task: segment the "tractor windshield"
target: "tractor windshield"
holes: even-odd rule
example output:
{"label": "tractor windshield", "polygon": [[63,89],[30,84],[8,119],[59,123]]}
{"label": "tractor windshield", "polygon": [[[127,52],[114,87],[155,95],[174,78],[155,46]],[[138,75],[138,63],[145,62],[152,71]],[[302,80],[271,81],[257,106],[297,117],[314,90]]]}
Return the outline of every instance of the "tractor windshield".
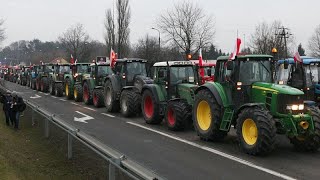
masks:
{"label": "tractor windshield", "polygon": [[170,68],[170,82],[171,84],[188,83],[195,84],[195,79],[194,70],[192,66],[173,66],[171,67]]}
{"label": "tractor windshield", "polygon": [[77,73],[87,73],[88,71],[88,67],[90,66],[86,65],[77,65]]}
{"label": "tractor windshield", "polygon": [[319,78],[318,67],[317,65],[313,65],[309,64],[311,65],[304,65],[305,70],[306,74],[306,81],[307,87],[310,87],[312,84],[317,83],[319,82]]}
{"label": "tractor windshield", "polygon": [[240,75],[239,79],[242,83],[244,85],[250,85],[255,82],[272,82],[271,73],[271,65],[270,61],[241,61],[240,64]]}
{"label": "tractor windshield", "polygon": [[98,76],[102,76],[107,75],[110,71],[111,73],[111,69],[110,66],[104,65],[106,66],[98,66]]}
{"label": "tractor windshield", "polygon": [[210,76],[208,74],[208,70],[211,69],[211,75],[214,75],[215,71],[215,67],[213,66],[204,66],[204,76]]}
{"label": "tractor windshield", "polygon": [[66,73],[70,71],[70,66],[60,66],[59,69],[59,73],[61,74]]}
{"label": "tractor windshield", "polygon": [[129,81],[132,80],[133,80],[134,76],[137,75],[147,76],[146,68],[145,63],[139,62],[128,62],[127,65],[127,74]]}

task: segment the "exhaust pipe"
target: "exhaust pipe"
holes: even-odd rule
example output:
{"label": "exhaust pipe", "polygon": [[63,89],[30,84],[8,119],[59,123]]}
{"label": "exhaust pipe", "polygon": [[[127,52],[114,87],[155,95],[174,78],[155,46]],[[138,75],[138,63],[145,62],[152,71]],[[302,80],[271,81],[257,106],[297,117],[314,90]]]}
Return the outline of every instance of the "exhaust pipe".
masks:
{"label": "exhaust pipe", "polygon": [[306,121],[302,121],[298,124],[305,130],[308,129],[309,125],[310,124]]}

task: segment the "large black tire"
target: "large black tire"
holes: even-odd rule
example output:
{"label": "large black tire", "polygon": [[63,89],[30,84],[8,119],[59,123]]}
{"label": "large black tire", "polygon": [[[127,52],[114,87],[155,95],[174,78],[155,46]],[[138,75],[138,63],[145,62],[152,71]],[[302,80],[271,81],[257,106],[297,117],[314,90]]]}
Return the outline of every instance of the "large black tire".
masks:
{"label": "large black tire", "polygon": [[140,112],[141,104],[140,105],[141,99],[140,94],[137,93],[131,90],[123,90],[121,94],[120,100],[121,108],[120,106],[122,115],[126,117],[130,117],[136,115]]}
{"label": "large black tire", "polygon": [[31,89],[36,90],[36,81],[37,80],[33,79],[31,81]]}
{"label": "large black tire", "polygon": [[41,84],[40,79],[36,79],[36,90],[39,91],[41,90]]}
{"label": "large black tire", "polygon": [[143,90],[141,104],[142,113],[146,123],[149,124],[159,124],[162,122],[163,118],[164,117],[159,114],[160,112],[160,110],[159,103],[156,102],[155,97],[157,95],[153,95],[151,91],[149,90],[145,90],[144,92]]}
{"label": "large black tire", "polygon": [[103,89],[94,89],[93,92],[93,102],[94,106],[98,108],[104,106],[104,96]]}
{"label": "large black tire", "polygon": [[62,97],[63,95],[63,84],[61,83],[56,83],[55,86],[55,95],[58,97]]}
{"label": "large black tire", "polygon": [[71,98],[72,100],[74,96],[72,87],[71,82],[72,81],[68,78],[67,77],[65,84],[65,89],[64,87],[65,91],[65,94],[68,100],[69,99],[70,100]]}
{"label": "large black tire", "polygon": [[92,94],[90,93],[90,89],[88,83],[86,82],[84,82],[83,87],[83,99],[84,103],[88,105],[92,104]]}
{"label": "large black tire", "polygon": [[191,117],[192,117],[191,113],[191,109],[189,105],[186,103],[179,101],[169,101],[167,107],[166,115],[165,118],[167,125],[168,129],[171,130],[175,131],[184,130],[188,122],[192,121]]}
{"label": "large black tire", "polygon": [[110,80],[108,80],[105,85],[104,94],[104,100],[106,108],[108,112],[119,112],[120,108],[120,105],[119,100],[116,100],[116,92],[115,94],[114,89]]}
{"label": "large black tire", "polygon": [[53,79],[51,79],[49,83],[49,92],[51,95],[55,95],[55,83]]}
{"label": "large black tire", "polygon": [[311,111],[311,115],[313,119],[314,127],[315,127],[314,134],[306,137],[298,137],[290,138],[290,141],[298,151],[308,151],[315,152],[319,149],[320,145],[320,112],[318,107],[309,107],[310,111]]}
{"label": "large black tire", "polygon": [[73,92],[74,96],[74,100],[77,102],[81,102],[83,99],[83,90],[81,84],[77,84],[75,85],[74,86],[74,94]]}
{"label": "large black tire", "polygon": [[195,96],[193,121],[194,127],[199,137],[204,140],[220,141],[221,140],[226,136],[228,132],[220,130],[220,126],[222,118],[221,114],[221,106],[218,104],[216,99],[212,93],[208,90],[204,89],[205,90],[200,90]]}
{"label": "large black tire", "polygon": [[49,85],[49,81],[47,77],[43,77],[41,80],[41,91],[46,93],[47,91],[48,93]]}
{"label": "large black tire", "polygon": [[237,120],[237,124],[236,126],[238,139],[240,147],[248,154],[253,155],[265,155],[271,152],[275,147],[276,128],[274,119],[273,118],[269,111],[262,107],[258,106],[249,107],[242,110],[238,116]]}

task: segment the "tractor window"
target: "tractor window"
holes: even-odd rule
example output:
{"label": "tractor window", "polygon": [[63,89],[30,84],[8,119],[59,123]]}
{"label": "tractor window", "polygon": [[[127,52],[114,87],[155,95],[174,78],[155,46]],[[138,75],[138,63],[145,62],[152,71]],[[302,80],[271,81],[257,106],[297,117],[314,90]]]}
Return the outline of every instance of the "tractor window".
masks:
{"label": "tractor window", "polygon": [[103,76],[108,75],[111,71],[110,66],[98,66],[98,76]]}
{"label": "tractor window", "polygon": [[124,73],[123,72],[123,63],[118,63],[118,61],[115,65],[115,68],[114,69],[116,74]]}
{"label": "tractor window", "polygon": [[167,81],[167,67],[158,67],[156,72],[155,79],[157,76],[158,80],[158,81],[163,82]]}
{"label": "tractor window", "polygon": [[77,65],[77,73],[87,73],[88,71],[88,65]]}
{"label": "tractor window", "polygon": [[173,84],[186,83],[190,83],[194,84],[195,82],[194,70],[192,66],[180,66],[174,67],[170,67],[170,83]]}
{"label": "tractor window", "polygon": [[127,65],[127,77],[129,82],[133,81],[134,76],[138,75],[147,76],[146,68],[145,63],[137,62],[128,62]]}
{"label": "tractor window", "polygon": [[272,77],[271,70],[270,65],[271,65],[269,61],[241,61],[240,64],[240,75],[239,79],[243,84],[244,85],[250,85],[255,82],[271,82],[271,75]]}
{"label": "tractor window", "polygon": [[291,65],[290,63],[287,69],[284,68],[284,64],[281,64],[277,67],[279,68],[278,71],[277,80],[278,82],[276,83],[279,83],[279,81],[283,81],[283,84],[287,84],[287,83],[289,76]]}
{"label": "tractor window", "polygon": [[306,83],[307,87],[310,87],[312,84],[317,83],[319,82],[319,78],[318,75],[319,77],[318,69],[317,65],[305,65],[304,68],[305,68],[306,78]]}
{"label": "tractor window", "polygon": [[59,69],[59,73],[64,74],[62,73],[67,73],[70,69],[70,67],[68,66],[60,66]]}

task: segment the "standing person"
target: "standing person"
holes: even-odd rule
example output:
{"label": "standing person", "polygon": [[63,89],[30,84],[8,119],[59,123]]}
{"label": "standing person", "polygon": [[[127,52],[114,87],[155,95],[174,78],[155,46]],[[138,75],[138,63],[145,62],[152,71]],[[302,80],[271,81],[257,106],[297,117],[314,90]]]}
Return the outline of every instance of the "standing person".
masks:
{"label": "standing person", "polygon": [[6,125],[9,126],[10,124],[10,107],[12,99],[10,91],[7,91],[5,95],[2,95],[1,99],[1,103],[3,103],[3,110],[5,114],[6,120]]}
{"label": "standing person", "polygon": [[19,128],[20,112],[24,111],[25,107],[22,107],[26,105],[24,103],[22,97],[18,96],[17,93],[14,92],[12,95],[12,103],[11,114],[10,118],[12,118],[14,122],[14,127],[17,131]]}

